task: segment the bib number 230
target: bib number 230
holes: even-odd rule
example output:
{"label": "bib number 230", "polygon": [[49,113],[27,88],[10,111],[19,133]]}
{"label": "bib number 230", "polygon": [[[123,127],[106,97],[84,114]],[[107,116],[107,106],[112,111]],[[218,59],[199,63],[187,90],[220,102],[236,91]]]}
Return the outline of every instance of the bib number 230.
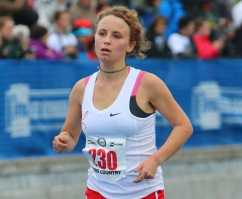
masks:
{"label": "bib number 230", "polygon": [[111,170],[116,170],[118,165],[117,164],[117,155],[115,151],[107,151],[102,148],[92,148],[88,151],[92,158],[94,164],[101,169],[107,169],[113,171]]}

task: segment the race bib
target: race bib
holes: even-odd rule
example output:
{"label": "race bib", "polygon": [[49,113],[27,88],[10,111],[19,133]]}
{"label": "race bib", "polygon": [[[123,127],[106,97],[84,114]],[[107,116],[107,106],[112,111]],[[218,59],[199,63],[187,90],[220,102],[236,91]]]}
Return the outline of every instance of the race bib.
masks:
{"label": "race bib", "polygon": [[118,180],[124,176],[125,169],[126,167],[125,156],[125,152],[126,140],[123,138],[118,138],[88,137],[87,135],[86,140],[86,146],[83,150],[86,155],[87,155],[90,165],[93,170],[95,175],[102,178],[102,180],[113,181],[114,181]]}

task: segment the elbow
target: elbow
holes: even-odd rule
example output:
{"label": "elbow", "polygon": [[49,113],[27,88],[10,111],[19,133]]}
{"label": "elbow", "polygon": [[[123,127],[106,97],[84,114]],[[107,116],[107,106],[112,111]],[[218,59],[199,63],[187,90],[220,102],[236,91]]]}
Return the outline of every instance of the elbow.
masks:
{"label": "elbow", "polygon": [[190,121],[186,124],[186,131],[188,135],[188,137],[191,137],[193,133],[193,127]]}

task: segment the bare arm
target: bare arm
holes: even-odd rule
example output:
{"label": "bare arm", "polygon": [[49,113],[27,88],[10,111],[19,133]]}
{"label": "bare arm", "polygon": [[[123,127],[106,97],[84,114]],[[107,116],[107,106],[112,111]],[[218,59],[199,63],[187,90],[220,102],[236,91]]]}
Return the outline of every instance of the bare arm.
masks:
{"label": "bare arm", "polygon": [[84,83],[82,79],[80,81],[76,83],[71,92],[69,98],[69,103],[67,115],[62,129],[60,133],[56,136],[55,137],[53,141],[53,146],[54,150],[58,152],[67,151],[73,150],[78,141],[80,135],[81,129],[81,117],[82,119],[81,112],[81,106],[84,87]]}
{"label": "bare arm", "polygon": [[175,100],[167,87],[164,82],[157,77],[151,74],[147,74],[146,81],[146,85],[148,89],[151,104],[166,118],[173,127],[171,132],[165,143],[164,143],[154,155],[158,162],[162,163],[175,153],[187,140],[191,136],[193,129],[191,123],[188,118],[184,112]]}
{"label": "bare arm", "polygon": [[144,78],[142,84],[143,93],[146,93],[146,98],[150,105],[149,109],[153,108],[161,113],[169,122],[173,127],[171,132],[165,143],[153,154],[147,159],[138,166],[136,170],[138,174],[134,181],[138,183],[139,182],[145,179],[150,179],[154,178],[157,168],[161,164],[175,153],[187,140],[191,135],[193,130],[190,121],[186,115],[177,103],[170,92],[166,85],[159,78],[152,74],[146,73]]}

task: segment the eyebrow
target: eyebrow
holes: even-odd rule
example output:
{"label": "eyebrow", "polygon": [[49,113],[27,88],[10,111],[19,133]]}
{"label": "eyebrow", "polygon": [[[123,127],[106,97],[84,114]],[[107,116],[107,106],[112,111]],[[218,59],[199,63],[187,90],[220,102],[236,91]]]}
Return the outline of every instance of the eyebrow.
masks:
{"label": "eyebrow", "polygon": [[[119,31],[117,30],[113,30],[115,31],[112,31],[112,33],[117,34],[118,33],[119,34],[123,34]],[[102,28],[97,31],[109,31],[107,30],[108,29]]]}
{"label": "eyebrow", "polygon": [[119,34],[123,34],[119,31],[113,31],[113,33],[116,33],[114,34],[118,33]]}

